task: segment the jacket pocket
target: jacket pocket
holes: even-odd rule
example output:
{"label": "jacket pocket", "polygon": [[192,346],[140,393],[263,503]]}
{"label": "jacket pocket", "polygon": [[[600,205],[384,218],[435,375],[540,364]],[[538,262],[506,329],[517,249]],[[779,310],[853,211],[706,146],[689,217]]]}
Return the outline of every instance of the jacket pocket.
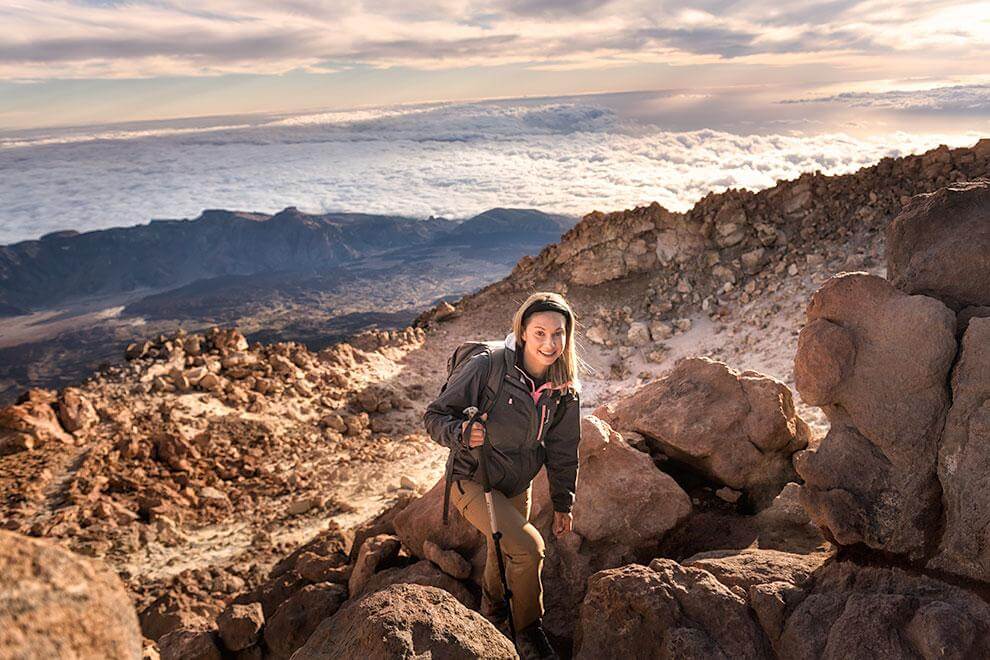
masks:
{"label": "jacket pocket", "polygon": [[519,456],[517,451],[513,449],[501,449],[493,443],[489,447],[485,464],[488,472],[489,482],[492,488],[501,491],[504,495],[513,493],[519,478]]}

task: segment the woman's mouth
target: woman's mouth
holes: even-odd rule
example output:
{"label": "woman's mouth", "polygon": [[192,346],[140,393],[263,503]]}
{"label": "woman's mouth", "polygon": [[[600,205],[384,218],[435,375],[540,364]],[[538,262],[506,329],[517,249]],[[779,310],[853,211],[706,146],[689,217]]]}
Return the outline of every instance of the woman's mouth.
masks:
{"label": "woman's mouth", "polygon": [[547,358],[552,358],[556,357],[556,352],[548,353],[542,351],[538,351],[541,355]]}

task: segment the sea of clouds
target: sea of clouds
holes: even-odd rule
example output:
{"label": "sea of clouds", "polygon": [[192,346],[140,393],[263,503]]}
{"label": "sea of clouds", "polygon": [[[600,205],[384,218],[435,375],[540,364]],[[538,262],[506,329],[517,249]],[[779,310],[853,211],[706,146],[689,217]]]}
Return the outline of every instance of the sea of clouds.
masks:
{"label": "sea of clouds", "polygon": [[909,133],[901,131],[856,136],[839,131],[797,132],[771,126],[745,134],[722,129],[675,130],[625,114],[606,104],[574,98],[426,105],[202,122],[159,122],[152,125],[0,133],[0,245],[33,238],[62,229],[89,230],[146,223],[153,218],[192,218],[208,207],[273,213],[289,205],[308,211],[350,211],[416,216],[467,217],[493,207],[525,207],[570,214],[619,210],[656,201],[673,210],[685,210],[710,191],[732,187],[759,190],[811,170],[842,174],[876,162],[881,158],[920,152],[943,143],[953,146],[973,145],[976,133]]}

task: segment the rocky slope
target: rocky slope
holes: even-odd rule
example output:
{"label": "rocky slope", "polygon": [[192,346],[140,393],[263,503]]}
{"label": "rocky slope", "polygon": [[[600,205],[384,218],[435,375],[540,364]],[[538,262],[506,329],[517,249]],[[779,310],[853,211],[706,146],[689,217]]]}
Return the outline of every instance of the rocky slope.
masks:
{"label": "rocky slope", "polygon": [[[959,257],[988,254],[987,204],[972,202],[987,186],[960,186],[914,201],[892,226],[891,250],[885,261],[882,228],[898,191],[923,192],[926,169],[936,183],[988,174],[989,142],[970,150],[938,150],[845,177],[806,177],[758,194],[732,192],[700,201],[704,214],[678,216],[650,207],[608,216],[590,215],[556,246],[520,263],[513,275],[453,305],[441,305],[401,332],[369,333],[315,354],[298,345],[250,346],[234,331],[168,337],[131,346],[129,367],[109,371],[71,391],[33,394],[0,417],[7,457],[0,458],[0,495],[7,527],[102,557],[125,577],[139,608],[144,636],[158,640],[163,657],[217,657],[222,651],[256,657],[316,656],[382,640],[393,653],[511,656],[490,624],[461,610],[476,608],[483,539],[457,515],[448,528],[440,525],[442,451],[421,434],[421,408],[440,386],[444,358],[463,339],[499,336],[531,285],[566,291],[582,320],[579,339],[587,366],[576,533],[553,539],[545,479],[534,485],[533,521],[548,540],[545,576],[548,627],[561,650],[582,658],[613,654],[658,657],[971,657],[985,655],[990,623],[979,537],[980,458],[986,370],[981,361],[986,260]],[[869,222],[848,214],[871,184],[880,216]],[[714,218],[735,199],[737,213],[734,231],[724,235]],[[931,331],[912,315],[920,310],[952,332]],[[431,622],[416,618],[425,603],[438,614]],[[815,197],[847,190],[852,202]],[[383,636],[382,630],[425,631],[414,635]],[[679,250],[665,258],[671,230]],[[803,401],[791,399],[794,372]],[[863,267],[875,273],[829,277]],[[682,249],[694,256],[677,264]]]}

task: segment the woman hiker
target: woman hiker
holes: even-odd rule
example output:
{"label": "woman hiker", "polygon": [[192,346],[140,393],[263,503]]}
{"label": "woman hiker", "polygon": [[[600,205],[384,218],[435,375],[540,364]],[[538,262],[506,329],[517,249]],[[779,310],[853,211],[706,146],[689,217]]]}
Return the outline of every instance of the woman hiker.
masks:
{"label": "woman hiker", "polygon": [[[541,574],[546,545],[538,530],[529,521],[532,481],[543,465],[547,467],[550,495],[554,510],[553,531],[556,536],[570,532],[577,476],[580,435],[580,386],[574,338],[576,320],[570,306],[560,294],[542,292],[531,295],[516,312],[502,352],[473,354],[451,377],[442,393],[427,408],[423,418],[430,437],[453,450],[451,501],[469,522],[484,534],[489,544],[483,583],[483,612],[499,626],[508,616],[479,465],[481,450],[471,450],[489,442],[485,463],[508,584],[517,648],[522,658],[556,658],[540,622],[544,613]],[[465,436],[467,407],[479,407],[493,355],[505,359],[505,374],[489,413]]]}

